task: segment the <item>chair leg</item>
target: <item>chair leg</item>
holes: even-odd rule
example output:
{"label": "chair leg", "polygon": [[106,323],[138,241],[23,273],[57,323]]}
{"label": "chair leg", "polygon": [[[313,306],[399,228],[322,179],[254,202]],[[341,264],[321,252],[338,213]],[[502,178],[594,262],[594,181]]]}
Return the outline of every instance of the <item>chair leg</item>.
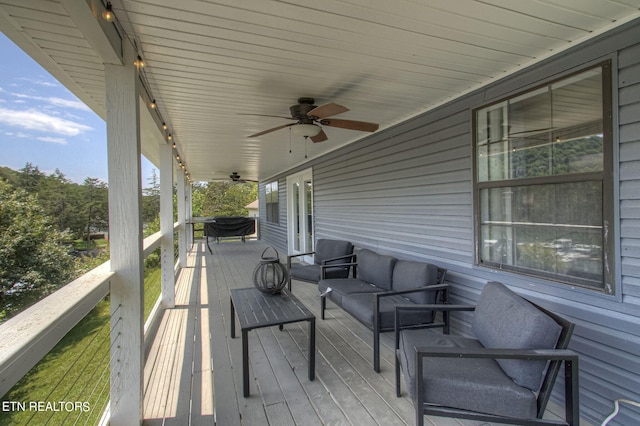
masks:
{"label": "chair leg", "polygon": [[398,356],[398,350],[396,350],[395,353],[395,375],[396,393],[397,397],[401,397],[400,373],[400,368]]}
{"label": "chair leg", "polygon": [[373,332],[373,358],[374,370],[379,374],[381,370],[380,365],[380,338],[379,331],[377,326],[375,326]]}
{"label": "chair leg", "polygon": [[567,423],[571,426],[579,424],[580,417],[579,408],[579,400],[578,391],[579,387],[578,376],[578,358],[574,360],[565,360],[564,366],[565,368],[565,416]]}
{"label": "chair leg", "polygon": [[325,318],[326,299],[326,297],[321,297],[321,319],[324,320]]}
{"label": "chair leg", "polygon": [[415,359],[416,367],[415,365],[416,383],[415,396],[416,418],[416,426],[424,426],[424,414],[423,407],[424,403],[423,398],[423,384],[422,380],[423,376],[423,365],[422,358],[416,354]]}

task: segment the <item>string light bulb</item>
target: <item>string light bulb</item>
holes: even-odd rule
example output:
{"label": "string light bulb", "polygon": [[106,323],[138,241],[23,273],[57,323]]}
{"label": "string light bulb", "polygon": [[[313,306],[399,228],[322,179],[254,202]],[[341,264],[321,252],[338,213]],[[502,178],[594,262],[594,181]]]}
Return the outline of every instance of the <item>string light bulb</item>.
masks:
{"label": "string light bulb", "polygon": [[150,108],[155,109],[157,106],[155,99],[153,99],[150,104],[149,103]]}
{"label": "string light bulb", "polygon": [[139,54],[134,62],[134,65],[138,68],[142,68],[146,65]]}
{"label": "string light bulb", "polygon": [[167,126],[165,122],[162,123],[162,128],[163,130],[167,130]]}
{"label": "string light bulb", "polygon": [[[167,137],[168,140],[171,141],[173,139],[171,134],[169,133]],[[174,146],[175,148],[175,143]]]}
{"label": "string light bulb", "polygon": [[103,19],[108,22],[113,22],[115,19],[115,15],[112,9],[112,6],[110,2],[107,2],[105,9],[101,14]]}

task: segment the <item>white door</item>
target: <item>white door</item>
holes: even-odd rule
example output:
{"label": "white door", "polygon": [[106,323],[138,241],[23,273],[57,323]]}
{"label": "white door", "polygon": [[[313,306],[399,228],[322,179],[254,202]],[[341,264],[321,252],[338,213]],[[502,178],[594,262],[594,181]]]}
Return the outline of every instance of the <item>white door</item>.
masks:
{"label": "white door", "polygon": [[[303,172],[292,175],[287,177],[287,187],[288,241],[289,255],[312,252],[314,250],[313,225],[313,194],[312,169],[308,169]],[[308,262],[312,262],[312,257],[303,259]]]}

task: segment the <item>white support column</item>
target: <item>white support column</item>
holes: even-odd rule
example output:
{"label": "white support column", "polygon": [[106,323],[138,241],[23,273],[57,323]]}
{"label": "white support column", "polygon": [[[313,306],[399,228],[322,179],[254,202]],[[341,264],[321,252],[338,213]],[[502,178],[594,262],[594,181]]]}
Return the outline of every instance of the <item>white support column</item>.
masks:
{"label": "white support column", "polygon": [[115,275],[111,282],[110,298],[111,312],[110,425],[141,424],[143,416],[143,354],[143,240],[141,206],[141,159],[139,116],[138,71],[132,63],[136,52],[127,42],[124,47],[125,65],[105,64],[107,142],[108,146],[110,266]]}
{"label": "white support column", "polygon": [[192,199],[193,192],[193,188],[187,179],[185,183],[186,185],[186,192],[187,200],[186,204],[187,210],[186,217],[188,222],[191,222],[191,226],[188,229],[187,235],[188,241],[188,247],[192,247],[194,243],[193,226],[192,222],[193,216],[193,197]]}
{"label": "white support column", "polygon": [[161,258],[162,292],[161,297],[162,305],[167,308],[171,308],[175,306],[175,281],[174,266],[173,197],[173,154],[171,146],[164,143],[159,146],[160,156],[160,228],[162,236],[161,249]]}
{"label": "white support column", "polygon": [[187,238],[186,213],[187,211],[186,206],[187,202],[186,189],[186,181],[184,173],[181,169],[178,169],[177,176],[177,194],[179,233],[178,239],[179,261],[180,267],[185,268],[187,265]]}

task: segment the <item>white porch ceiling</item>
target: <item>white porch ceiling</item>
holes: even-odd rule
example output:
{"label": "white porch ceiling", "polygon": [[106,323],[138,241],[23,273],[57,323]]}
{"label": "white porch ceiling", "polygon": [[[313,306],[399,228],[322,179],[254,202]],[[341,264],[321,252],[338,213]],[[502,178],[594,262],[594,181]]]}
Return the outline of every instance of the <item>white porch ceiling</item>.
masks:
{"label": "white porch ceiling", "polygon": [[[362,132],[325,127],[329,140],[317,144],[290,137],[287,128],[254,139],[246,136],[289,122],[284,119],[257,115],[289,116],[289,108],[300,97],[314,97],[317,105],[333,101],[351,109],[337,118],[376,122],[384,129],[640,16],[640,0],[326,0],[321,2],[308,0],[274,1],[254,0],[112,0],[115,15],[147,64],[143,73],[161,114],[175,137],[182,157],[194,180],[223,179],[236,170],[245,179],[262,179],[304,162],[305,150],[310,159],[368,135]],[[104,68],[91,36],[76,11],[87,7],[84,0],[0,0],[0,29],[101,116],[105,117]],[[143,152],[155,163],[158,132],[151,130],[152,120],[145,120]]]}

